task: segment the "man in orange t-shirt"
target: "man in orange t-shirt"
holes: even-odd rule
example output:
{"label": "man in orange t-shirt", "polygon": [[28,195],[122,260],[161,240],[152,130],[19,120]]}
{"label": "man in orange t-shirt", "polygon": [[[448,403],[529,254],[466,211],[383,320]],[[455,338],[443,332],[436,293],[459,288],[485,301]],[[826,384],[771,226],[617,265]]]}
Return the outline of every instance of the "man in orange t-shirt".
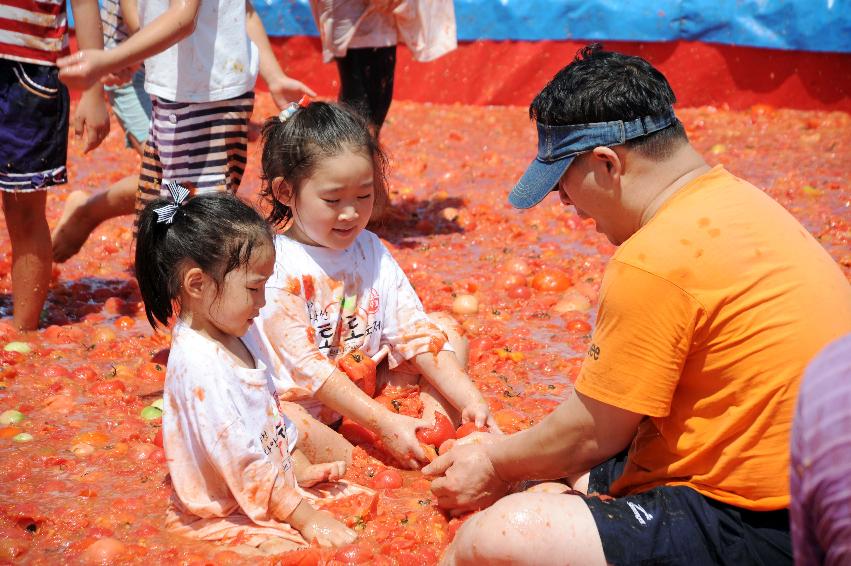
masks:
{"label": "man in orange t-shirt", "polygon": [[[711,168],[691,146],[671,106],[676,99],[663,75],[642,58],[586,48],[542,90],[530,107],[539,133],[538,155],[508,198],[518,208],[530,208],[556,189],[564,205],[572,205],[618,248],[607,267],[602,284],[597,325],[573,395],[535,427],[507,437],[480,437],[479,442],[457,447],[422,470],[437,477],[431,487],[443,507],[459,512],[497,503],[466,521],[444,557],[445,564],[502,563],[639,564],[792,564],[789,530],[789,438],[798,386],[806,364],[827,343],[851,330],[851,286],[828,254],[787,211],[760,190],[719,167]],[[515,481],[570,478],[575,493],[520,493],[501,498]]]}

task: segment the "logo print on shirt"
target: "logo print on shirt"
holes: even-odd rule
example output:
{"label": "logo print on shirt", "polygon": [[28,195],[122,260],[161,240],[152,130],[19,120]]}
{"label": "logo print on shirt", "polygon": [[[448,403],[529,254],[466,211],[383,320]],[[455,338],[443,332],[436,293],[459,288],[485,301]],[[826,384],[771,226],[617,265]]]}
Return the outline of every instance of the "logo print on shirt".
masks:
{"label": "logo print on shirt", "polygon": [[379,311],[380,305],[380,301],[379,294],[377,290],[371,287],[370,291],[370,295],[368,303],[366,310],[367,314],[374,314]]}

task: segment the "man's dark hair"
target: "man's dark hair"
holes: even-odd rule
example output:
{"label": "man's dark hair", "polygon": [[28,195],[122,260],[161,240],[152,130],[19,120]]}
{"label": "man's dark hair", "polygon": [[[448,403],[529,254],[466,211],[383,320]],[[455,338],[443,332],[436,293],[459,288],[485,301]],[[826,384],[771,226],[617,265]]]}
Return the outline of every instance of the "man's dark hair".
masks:
{"label": "man's dark hair", "polygon": [[[602,44],[594,43],[578,51],[573,61],[557,73],[533,101],[530,107],[530,118],[547,125],[570,125],[621,120],[627,121],[645,116],[660,114],[676,102],[676,98],[665,76],[643,58],[603,50]],[[650,158],[661,159],[668,157],[679,144],[688,141],[682,122],[677,122],[657,132],[626,142],[626,146]]]}

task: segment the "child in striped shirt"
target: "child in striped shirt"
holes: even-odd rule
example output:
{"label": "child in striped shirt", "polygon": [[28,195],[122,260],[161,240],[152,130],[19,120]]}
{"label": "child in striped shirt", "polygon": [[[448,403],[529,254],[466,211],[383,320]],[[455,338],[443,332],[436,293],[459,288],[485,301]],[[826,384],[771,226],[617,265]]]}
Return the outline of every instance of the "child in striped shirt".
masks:
{"label": "child in striped shirt", "polygon": [[[69,53],[65,0],[17,0],[0,3],[0,191],[6,224],[11,243],[14,325],[24,330],[34,330],[38,326],[52,271],[50,232],[46,217],[46,197],[49,187],[66,183],[67,134],[70,110],[69,93],[58,77],[57,59]],[[76,108],[73,126],[78,137],[86,134],[85,153],[97,147],[109,132],[109,119],[104,105],[101,86],[89,83]],[[93,0],[71,0],[77,20],[77,39],[80,48],[99,48],[102,44],[97,2]]]}
{"label": "child in striped shirt", "polygon": [[195,193],[226,190],[234,194],[239,187],[246,162],[248,123],[254,102],[253,89],[258,71],[263,74],[278,104],[293,95],[313,92],[302,83],[287,76],[275,58],[259,17],[248,0],[187,1],[165,0],[140,0],[138,4],[141,30],[111,50],[84,50],[58,61],[61,79],[70,86],[84,88],[104,76],[145,60],[146,71],[145,89],[152,97],[153,110],[151,128],[144,150],[136,202],[137,212],[161,193],[161,186],[168,182],[179,182]]}

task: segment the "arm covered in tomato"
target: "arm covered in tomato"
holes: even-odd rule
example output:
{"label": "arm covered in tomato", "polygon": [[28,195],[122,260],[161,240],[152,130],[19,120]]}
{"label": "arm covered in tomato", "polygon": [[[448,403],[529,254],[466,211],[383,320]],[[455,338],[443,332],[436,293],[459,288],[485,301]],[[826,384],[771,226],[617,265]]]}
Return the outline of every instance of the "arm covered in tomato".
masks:
{"label": "arm covered in tomato", "polygon": [[438,477],[432,483],[432,490],[442,507],[458,512],[483,508],[505,495],[514,482],[535,479],[556,479],[583,472],[613,456],[628,446],[644,416],[609,405],[575,392],[572,396],[535,426],[512,435],[494,438],[493,442],[458,445],[423,469],[424,474]]}
{"label": "arm covered in tomato", "polygon": [[270,361],[276,374],[276,386],[282,399],[287,401],[300,398],[312,397],[321,401],[324,405],[376,433],[381,439],[385,448],[401,463],[412,468],[419,467],[417,460],[425,461],[425,455],[416,438],[415,431],[426,423],[421,420],[393,413],[366,394],[345,375],[317,346],[315,332],[307,314],[305,299],[284,289],[267,289],[267,304],[256,324],[256,330],[249,331],[249,337],[263,344],[263,349],[271,352]]}
{"label": "arm covered in tomato", "polygon": [[483,396],[472,381],[458,360],[454,352],[446,351],[441,351],[435,354],[429,353],[420,354],[411,360],[426,379],[456,408],[461,412],[461,423],[474,422],[479,427],[488,426],[491,430],[498,431],[498,427]]}

